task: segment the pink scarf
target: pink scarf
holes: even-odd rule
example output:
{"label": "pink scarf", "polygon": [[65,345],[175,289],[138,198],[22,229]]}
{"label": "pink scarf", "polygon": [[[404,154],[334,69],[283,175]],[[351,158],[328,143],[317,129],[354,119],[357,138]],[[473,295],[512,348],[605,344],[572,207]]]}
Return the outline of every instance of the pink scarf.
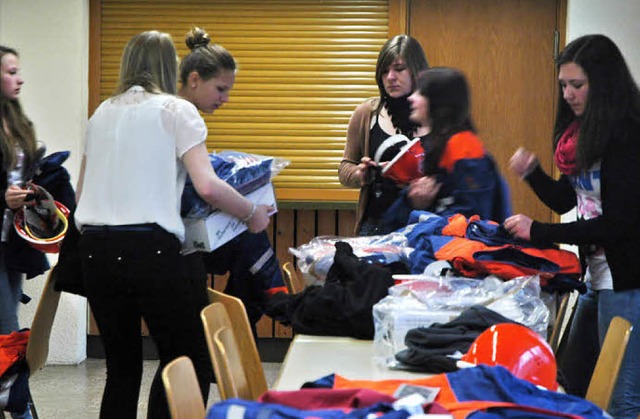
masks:
{"label": "pink scarf", "polygon": [[573,175],[577,174],[576,151],[579,134],[579,122],[574,120],[567,128],[559,140],[555,151],[554,158],[555,163],[561,172],[566,175]]}

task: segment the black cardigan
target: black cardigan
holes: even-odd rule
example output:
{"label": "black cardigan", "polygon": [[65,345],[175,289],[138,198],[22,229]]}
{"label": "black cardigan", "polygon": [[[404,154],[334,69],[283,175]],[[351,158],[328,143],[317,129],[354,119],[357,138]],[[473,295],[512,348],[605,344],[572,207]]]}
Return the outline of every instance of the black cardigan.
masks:
{"label": "black cardigan", "polygon": [[[562,224],[533,222],[531,229],[531,240],[538,243],[562,243],[580,245],[594,244],[603,246],[612,275],[614,291],[619,291],[640,288],[640,277],[637,266],[640,259],[640,124],[636,122],[629,122],[621,135],[610,142],[602,157],[601,168],[601,187],[602,215],[591,220],[579,220]],[[539,166],[526,179],[538,197],[555,212],[562,214],[576,206],[576,194],[566,175],[562,175],[558,180],[551,179]]]}

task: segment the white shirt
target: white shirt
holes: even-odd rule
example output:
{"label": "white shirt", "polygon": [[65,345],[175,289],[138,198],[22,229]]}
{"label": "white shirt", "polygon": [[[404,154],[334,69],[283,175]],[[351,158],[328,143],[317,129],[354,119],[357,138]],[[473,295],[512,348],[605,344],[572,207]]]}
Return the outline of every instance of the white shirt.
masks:
{"label": "white shirt", "polygon": [[141,86],[134,86],[124,93],[103,102],[88,122],[86,133],[84,156],[86,160],[82,190],[75,216],[79,230],[85,225],[118,225],[156,223],[184,242],[184,227],[180,215],[180,201],[187,173],[181,159],[186,151],[205,141],[207,133],[206,125],[194,105],[187,101],[171,95],[147,93]]}
{"label": "white shirt", "polygon": [[[601,186],[601,181],[600,177],[601,169],[601,164],[598,162],[588,170],[570,178],[577,195],[577,214],[586,220],[595,218],[602,215]],[[593,290],[613,289],[613,282],[611,273],[603,247],[590,246],[589,252],[586,256],[587,268],[585,279],[590,282]]]}

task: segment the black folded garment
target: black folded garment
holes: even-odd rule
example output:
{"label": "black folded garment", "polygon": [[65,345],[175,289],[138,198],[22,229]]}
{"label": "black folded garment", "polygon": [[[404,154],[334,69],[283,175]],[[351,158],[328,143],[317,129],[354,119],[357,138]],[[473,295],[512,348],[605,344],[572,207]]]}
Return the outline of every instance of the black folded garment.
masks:
{"label": "black folded garment", "polygon": [[416,371],[435,373],[452,372],[457,370],[456,360],[450,356],[457,352],[466,353],[475,339],[484,331],[495,324],[506,323],[517,323],[484,306],[474,305],[462,312],[457,318],[445,324],[435,323],[428,327],[420,327],[409,330],[405,338],[406,348],[395,355],[396,359],[402,363],[401,368]]}

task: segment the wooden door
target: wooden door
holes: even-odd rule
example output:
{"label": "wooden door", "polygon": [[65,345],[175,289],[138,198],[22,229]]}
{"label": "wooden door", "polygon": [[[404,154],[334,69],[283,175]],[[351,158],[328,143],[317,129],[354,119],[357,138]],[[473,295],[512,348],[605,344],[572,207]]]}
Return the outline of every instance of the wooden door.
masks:
{"label": "wooden door", "polygon": [[510,184],[514,212],[527,214],[540,221],[551,221],[551,212],[508,168],[509,158],[520,145],[535,151],[547,172],[552,169],[552,135],[557,81],[554,60],[554,36],[563,9],[562,0],[411,0],[409,6],[409,33],[420,41],[424,48],[431,66],[448,66],[460,68],[467,76],[472,90],[472,111],[480,136],[496,159],[502,173]]}

